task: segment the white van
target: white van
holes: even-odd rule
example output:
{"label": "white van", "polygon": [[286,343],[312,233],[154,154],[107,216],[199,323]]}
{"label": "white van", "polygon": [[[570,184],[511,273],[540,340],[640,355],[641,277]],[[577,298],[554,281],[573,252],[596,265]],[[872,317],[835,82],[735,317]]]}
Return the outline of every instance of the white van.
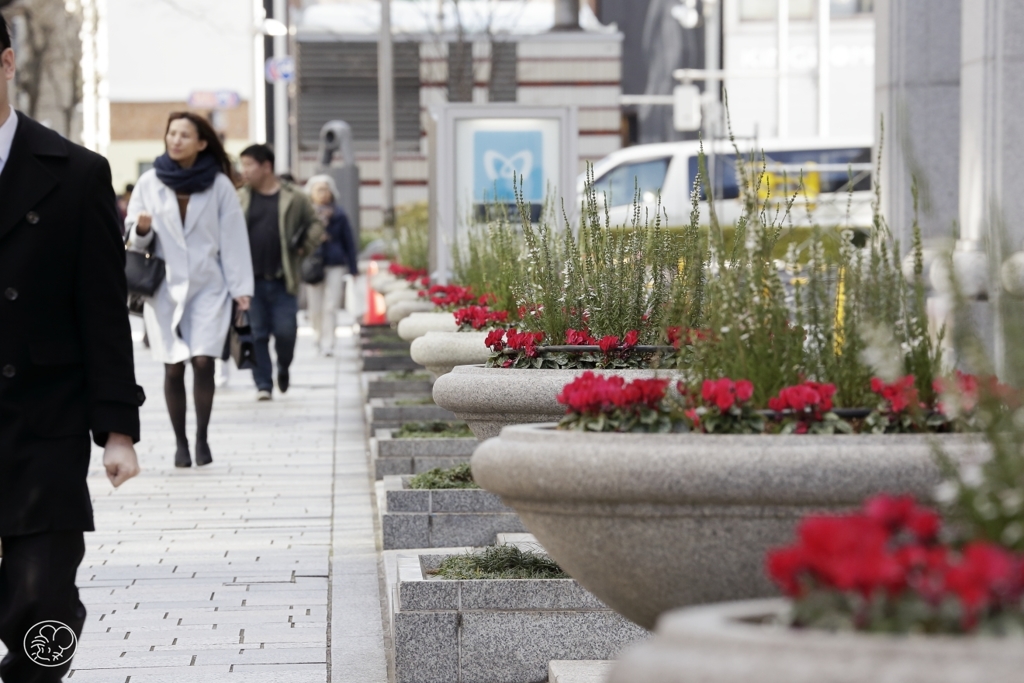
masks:
{"label": "white van", "polygon": [[[810,140],[736,141],[745,163],[754,155],[751,179],[763,172],[759,193],[782,220],[786,202],[796,194],[797,198],[784,224],[791,226],[814,225],[864,228],[872,226],[872,144],[870,140]],[[639,187],[642,221],[646,215],[653,219],[659,197],[662,212],[671,227],[689,224],[694,179],[697,173],[700,145],[697,140],[632,146],[615,152],[597,162],[593,169],[598,203],[603,208],[606,200],[612,226],[630,225],[632,221],[635,186]],[[713,145],[703,143],[709,167],[708,176],[714,178],[715,209],[720,225],[733,225],[741,215],[740,184],[737,172],[737,155],[730,141],[718,141]],[[700,224],[710,223],[704,187],[700,191]],[[587,176],[583,173],[578,180],[577,193],[582,196]]]}

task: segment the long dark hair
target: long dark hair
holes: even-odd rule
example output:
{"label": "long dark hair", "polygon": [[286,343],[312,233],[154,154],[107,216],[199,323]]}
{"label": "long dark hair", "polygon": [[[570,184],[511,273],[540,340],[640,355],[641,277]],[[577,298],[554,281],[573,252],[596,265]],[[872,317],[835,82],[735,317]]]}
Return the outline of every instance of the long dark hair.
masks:
{"label": "long dark hair", "polygon": [[231,180],[234,176],[233,166],[215,130],[206,118],[191,112],[173,112],[169,116],[165,133],[165,139],[173,120],[185,119],[191,122],[197,130],[199,138],[207,142],[207,146],[204,151],[212,154],[222,171]]}

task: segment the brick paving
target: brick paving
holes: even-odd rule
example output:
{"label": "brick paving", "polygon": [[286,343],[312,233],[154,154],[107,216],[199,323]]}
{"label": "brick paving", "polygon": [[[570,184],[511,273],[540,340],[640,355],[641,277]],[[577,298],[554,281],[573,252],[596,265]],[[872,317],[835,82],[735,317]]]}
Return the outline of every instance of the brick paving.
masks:
{"label": "brick paving", "polygon": [[232,372],[228,386],[218,389],[210,431],[213,465],[177,471],[173,466],[173,439],[162,396],[162,369],[137,342],[137,374],[149,397],[142,414],[143,441],[137,446],[143,474],[114,492],[100,469],[101,451],[95,449],[89,481],[95,505],[97,532],[86,535],[87,551],[78,579],[89,616],[68,681],[75,683],[159,683],[174,681],[257,683],[385,683],[387,679],[371,481],[368,471],[356,343],[351,336],[340,338],[335,359],[315,358],[309,337],[301,335],[289,393],[258,404],[249,372]]}

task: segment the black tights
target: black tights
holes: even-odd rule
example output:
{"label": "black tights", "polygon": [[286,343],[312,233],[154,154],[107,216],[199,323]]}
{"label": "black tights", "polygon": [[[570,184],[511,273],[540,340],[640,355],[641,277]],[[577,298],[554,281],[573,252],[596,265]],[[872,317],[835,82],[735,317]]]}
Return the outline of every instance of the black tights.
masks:
{"label": "black tights", "polygon": [[[196,356],[191,359],[194,376],[194,397],[197,421],[197,429],[196,436],[197,442],[206,442],[215,389],[214,381],[215,359],[207,356]],[[165,379],[164,390],[166,402],[178,445],[187,443],[186,428],[186,411],[187,405],[184,380],[185,372],[185,362],[173,364],[165,364]]]}

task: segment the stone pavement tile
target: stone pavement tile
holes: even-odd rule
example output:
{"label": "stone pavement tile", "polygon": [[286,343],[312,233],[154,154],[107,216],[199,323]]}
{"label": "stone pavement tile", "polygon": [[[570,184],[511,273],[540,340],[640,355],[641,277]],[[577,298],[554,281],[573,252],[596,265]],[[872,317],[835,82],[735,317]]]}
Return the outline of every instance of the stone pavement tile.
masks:
{"label": "stone pavement tile", "polygon": [[235,671],[239,670],[237,665],[326,663],[326,649],[322,647],[312,648],[283,647],[270,649],[262,649],[258,648],[244,648],[237,650],[204,650],[196,652],[195,665],[206,665],[223,664],[236,665]]}

